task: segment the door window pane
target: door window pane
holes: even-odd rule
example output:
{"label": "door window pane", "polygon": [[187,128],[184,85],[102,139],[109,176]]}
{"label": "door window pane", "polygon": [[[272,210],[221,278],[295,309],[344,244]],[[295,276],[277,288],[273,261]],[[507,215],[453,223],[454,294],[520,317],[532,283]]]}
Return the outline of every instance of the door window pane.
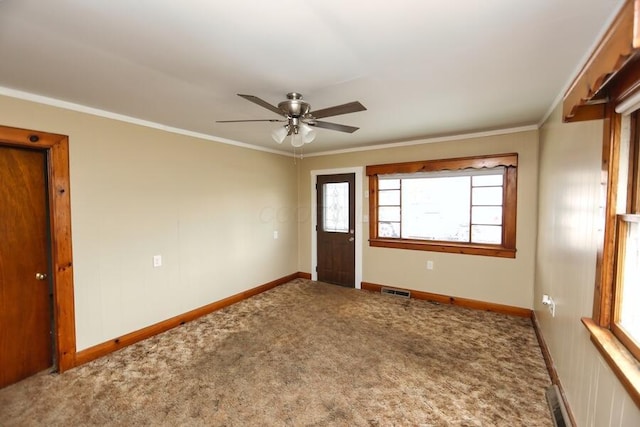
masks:
{"label": "door window pane", "polygon": [[323,184],[323,231],[346,233],[349,231],[349,182],[341,182],[339,183],[327,183]]}

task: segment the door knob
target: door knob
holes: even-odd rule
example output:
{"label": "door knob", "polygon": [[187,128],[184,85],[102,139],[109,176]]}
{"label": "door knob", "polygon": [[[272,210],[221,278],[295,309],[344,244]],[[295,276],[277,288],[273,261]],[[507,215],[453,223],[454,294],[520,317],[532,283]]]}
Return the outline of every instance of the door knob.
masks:
{"label": "door knob", "polygon": [[36,279],[39,280],[45,280],[47,278],[47,274],[43,273],[36,273],[35,276]]}
{"label": "door knob", "polygon": [[356,239],[353,237],[351,237],[348,239],[350,243],[351,242],[352,242]]}

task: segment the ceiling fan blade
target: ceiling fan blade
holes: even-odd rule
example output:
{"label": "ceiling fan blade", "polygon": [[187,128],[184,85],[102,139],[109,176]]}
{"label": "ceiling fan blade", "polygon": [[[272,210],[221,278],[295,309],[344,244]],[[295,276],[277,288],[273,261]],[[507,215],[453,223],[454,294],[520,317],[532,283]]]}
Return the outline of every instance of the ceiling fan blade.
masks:
{"label": "ceiling fan blade", "polygon": [[311,115],[315,118],[321,118],[339,115],[362,111],[367,109],[358,101],[352,102],[323,109],[311,111]]}
{"label": "ceiling fan blade", "polygon": [[307,123],[308,125],[326,129],[344,132],[348,133],[352,133],[359,129],[358,127],[349,126],[345,125],[315,120],[316,121],[311,121]]}
{"label": "ceiling fan blade", "polygon": [[216,121],[216,123],[225,123],[244,122],[283,122],[286,120],[274,119],[250,119],[248,120],[224,120]]}
{"label": "ceiling fan blade", "polygon": [[239,94],[237,95],[245,99],[271,111],[279,115],[285,115],[285,113],[281,110],[275,106],[257,97],[252,95]]}

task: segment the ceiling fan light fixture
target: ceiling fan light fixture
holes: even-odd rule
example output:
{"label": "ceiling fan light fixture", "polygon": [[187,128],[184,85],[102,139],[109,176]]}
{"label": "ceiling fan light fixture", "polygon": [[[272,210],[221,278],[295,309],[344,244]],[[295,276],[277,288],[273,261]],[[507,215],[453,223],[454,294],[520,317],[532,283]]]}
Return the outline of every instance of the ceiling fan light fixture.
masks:
{"label": "ceiling fan light fixture", "polygon": [[288,130],[288,125],[284,125],[286,126],[279,127],[273,130],[271,135],[274,141],[280,144],[283,142],[287,135],[289,131]]}
{"label": "ceiling fan light fixture", "polygon": [[305,142],[302,134],[299,130],[299,128],[295,128],[291,135],[291,142],[292,146],[297,148],[303,146]]}
{"label": "ceiling fan light fixture", "polygon": [[301,123],[299,127],[300,129],[300,133],[302,134],[302,138],[304,143],[309,143],[313,141],[315,139],[316,135],[316,130],[314,129],[309,125],[305,123]]}

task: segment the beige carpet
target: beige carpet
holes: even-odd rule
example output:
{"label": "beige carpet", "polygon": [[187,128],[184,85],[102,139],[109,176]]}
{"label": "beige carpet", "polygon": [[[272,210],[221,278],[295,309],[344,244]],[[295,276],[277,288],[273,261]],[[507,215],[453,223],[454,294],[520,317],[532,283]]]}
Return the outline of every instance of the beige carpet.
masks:
{"label": "beige carpet", "polygon": [[530,320],[360,291],[299,279],[68,372],[62,375],[40,374],[0,391],[0,426],[45,425],[85,425],[328,426],[553,426],[543,392],[550,382]]}

